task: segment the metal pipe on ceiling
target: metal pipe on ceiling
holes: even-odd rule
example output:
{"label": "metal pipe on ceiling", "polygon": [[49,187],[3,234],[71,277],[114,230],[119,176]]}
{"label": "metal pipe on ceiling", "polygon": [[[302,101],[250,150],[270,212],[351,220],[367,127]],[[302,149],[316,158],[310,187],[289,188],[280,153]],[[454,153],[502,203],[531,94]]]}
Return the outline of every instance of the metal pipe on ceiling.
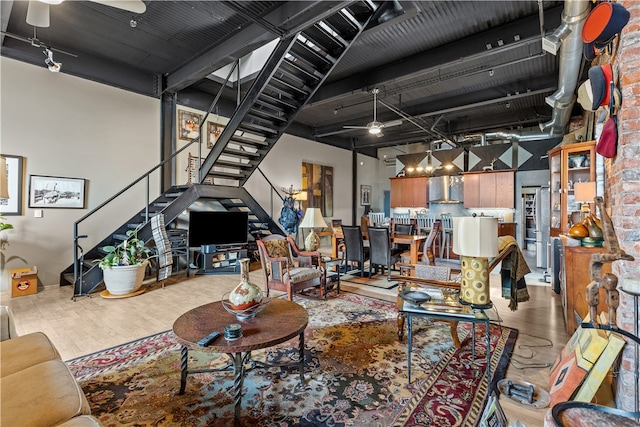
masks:
{"label": "metal pipe on ceiling", "polygon": [[583,61],[583,43],[581,37],[583,24],[590,10],[590,0],[566,0],[562,15],[562,24],[549,36],[552,40],[543,38],[543,48],[547,49],[549,44],[556,43],[561,43],[559,58],[559,78],[557,91],[553,94],[546,98],[546,102],[553,107],[552,118],[549,122],[539,125],[541,132],[498,132],[485,134],[486,139],[499,139],[515,141],[524,141],[546,139],[564,135],[566,127],[570,119],[571,110],[575,101],[575,95],[579,74]]}

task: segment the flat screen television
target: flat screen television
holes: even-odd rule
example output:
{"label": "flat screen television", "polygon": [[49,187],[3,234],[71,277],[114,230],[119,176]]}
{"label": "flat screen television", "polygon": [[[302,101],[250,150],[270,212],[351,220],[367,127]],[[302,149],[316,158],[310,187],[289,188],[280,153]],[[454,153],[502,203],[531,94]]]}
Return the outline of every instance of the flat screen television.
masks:
{"label": "flat screen television", "polygon": [[197,247],[205,245],[242,244],[247,242],[248,228],[248,212],[208,211],[190,211],[189,222],[189,233],[188,238],[190,247]]}

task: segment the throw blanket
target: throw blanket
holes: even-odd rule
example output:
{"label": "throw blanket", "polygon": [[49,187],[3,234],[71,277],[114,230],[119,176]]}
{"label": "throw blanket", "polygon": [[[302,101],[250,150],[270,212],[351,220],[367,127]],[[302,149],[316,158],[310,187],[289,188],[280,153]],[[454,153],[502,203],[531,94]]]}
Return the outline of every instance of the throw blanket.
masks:
{"label": "throw blanket", "polygon": [[501,273],[502,281],[502,297],[510,300],[509,307],[512,311],[516,311],[519,302],[526,302],[530,299],[526,286],[525,275],[531,272],[514,237],[510,236],[500,236],[498,239],[498,246],[499,254],[507,250],[511,249],[511,253],[502,261]]}

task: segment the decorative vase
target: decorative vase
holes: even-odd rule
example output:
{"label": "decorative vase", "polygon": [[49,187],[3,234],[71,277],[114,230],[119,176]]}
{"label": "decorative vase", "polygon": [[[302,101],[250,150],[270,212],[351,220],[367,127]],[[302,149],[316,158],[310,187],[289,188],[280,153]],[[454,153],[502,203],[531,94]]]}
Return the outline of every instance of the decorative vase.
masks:
{"label": "decorative vase", "polygon": [[233,308],[237,310],[245,310],[261,303],[263,296],[262,290],[256,285],[249,281],[249,268],[250,262],[249,258],[240,258],[241,282],[233,289],[229,295],[229,301]]}

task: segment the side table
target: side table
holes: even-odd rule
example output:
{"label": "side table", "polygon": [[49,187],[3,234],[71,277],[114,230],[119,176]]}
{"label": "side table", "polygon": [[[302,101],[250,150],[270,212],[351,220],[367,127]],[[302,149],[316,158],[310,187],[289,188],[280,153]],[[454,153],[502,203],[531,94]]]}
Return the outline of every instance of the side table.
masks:
{"label": "side table", "polygon": [[472,323],[472,357],[475,361],[475,324],[480,323],[485,325],[486,335],[486,362],[487,366],[486,370],[487,384],[489,390],[491,383],[490,365],[491,361],[490,356],[490,320],[483,309],[474,309],[470,306],[457,303],[440,302],[435,301],[417,305],[411,304],[405,302],[400,309],[407,319],[407,328],[408,382],[411,383],[411,363],[412,341],[412,327],[413,317],[421,317],[439,320],[468,322]]}
{"label": "side table", "polygon": [[[324,270],[324,274],[322,286],[324,287],[324,294],[325,298],[328,291],[332,290],[336,290],[339,295],[340,291],[340,275],[341,273],[340,268],[343,260],[341,258],[327,257],[321,257],[320,262]],[[329,273],[330,268],[333,272],[333,267],[337,267],[337,271],[333,274]]]}
{"label": "side table", "polygon": [[[231,369],[234,373],[234,425],[240,426],[242,388],[247,369],[245,365],[250,362],[250,369],[256,365],[271,366],[283,366],[298,365],[301,386],[304,382],[304,331],[308,323],[308,313],[303,307],[294,302],[283,299],[270,299],[264,309],[254,318],[239,320],[225,309],[219,301],[197,307],[183,314],[174,322],[173,331],[182,346],[181,355],[181,384],[179,394],[184,394],[188,374],[219,371]],[[251,358],[251,351],[270,347],[287,341],[299,335],[299,360],[293,364],[271,365]],[[212,353],[225,353],[230,358],[230,362],[225,368],[188,370],[188,352],[190,348]],[[243,336],[235,340],[226,340],[222,335],[206,347],[199,347],[197,342],[213,331],[223,332],[225,325],[238,323],[242,326]]]}

